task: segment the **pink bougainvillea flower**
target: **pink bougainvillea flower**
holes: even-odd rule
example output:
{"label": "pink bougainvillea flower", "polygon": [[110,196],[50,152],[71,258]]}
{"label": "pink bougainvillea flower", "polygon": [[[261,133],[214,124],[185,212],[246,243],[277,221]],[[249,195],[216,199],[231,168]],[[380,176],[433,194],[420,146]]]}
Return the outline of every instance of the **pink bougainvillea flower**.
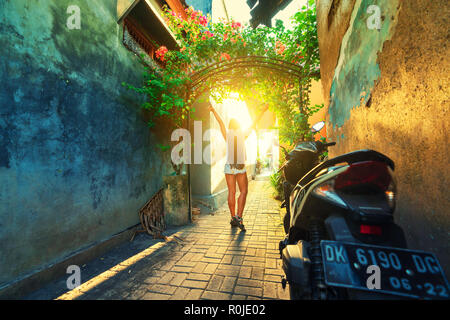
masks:
{"label": "pink bougainvillea flower", "polygon": [[276,41],[275,46],[275,50],[277,54],[282,55],[284,52],[286,48],[286,46],[280,41]]}
{"label": "pink bougainvillea flower", "polygon": [[230,40],[232,43],[236,43],[237,41],[237,39],[233,38]]}
{"label": "pink bougainvillea flower", "polygon": [[162,61],[165,61],[165,55],[168,51],[167,47],[163,46],[161,46],[155,53],[157,58]]}
{"label": "pink bougainvillea flower", "polygon": [[208,20],[206,16],[200,16],[199,21],[202,26],[206,26],[208,24]]}
{"label": "pink bougainvillea flower", "polygon": [[219,59],[221,61],[223,59],[230,60],[231,58],[231,56],[230,55],[226,53],[222,53]]}
{"label": "pink bougainvillea flower", "polygon": [[282,47],[277,50],[276,49],[276,53],[279,55],[282,55],[284,53],[285,47]]}
{"label": "pink bougainvillea flower", "polygon": [[226,41],[228,37],[228,36],[227,32],[225,35],[224,33],[223,40]]}
{"label": "pink bougainvillea flower", "polygon": [[234,29],[240,28],[241,27],[241,23],[237,22],[232,22],[231,28],[232,27]]}

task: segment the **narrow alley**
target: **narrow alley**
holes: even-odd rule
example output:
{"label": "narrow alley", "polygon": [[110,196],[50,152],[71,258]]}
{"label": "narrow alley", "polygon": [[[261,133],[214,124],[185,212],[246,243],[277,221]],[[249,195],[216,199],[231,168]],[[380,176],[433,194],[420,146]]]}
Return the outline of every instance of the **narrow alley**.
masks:
{"label": "narrow alley", "polygon": [[449,32],[450,0],[347,0],[114,0],[92,1],[52,0],[0,1],[1,55],[0,75],[4,87],[0,95],[0,300],[52,300],[105,300],[142,300],[139,304],[176,315],[208,315],[182,310],[193,301],[208,308],[241,306],[245,312],[236,316],[263,314],[246,307],[271,305],[265,316],[270,319],[286,315],[286,304],[297,314],[298,301],[314,301],[381,300],[450,300],[450,206],[448,153],[450,78]]}
{"label": "narrow alley", "polygon": [[[283,290],[281,283],[282,270],[278,250],[278,243],[283,237],[282,219],[280,215],[279,202],[273,199],[273,191],[268,181],[251,181],[249,185],[249,195],[244,217],[247,232],[241,232],[239,228],[232,228],[229,223],[230,217],[226,202],[214,215],[202,215],[191,225],[180,228],[170,236],[168,242],[153,240],[146,234],[139,234],[133,242],[144,242],[150,246],[104,271],[101,271],[107,263],[117,260],[119,251],[126,255],[133,243],[128,243],[87,264],[81,271],[82,286],[60,295],[66,286],[66,277],[30,295],[27,299],[133,299],[161,299],[193,300],[200,299],[227,300],[232,299],[289,299],[288,287]],[[84,270],[93,270],[89,276],[85,279]]]}

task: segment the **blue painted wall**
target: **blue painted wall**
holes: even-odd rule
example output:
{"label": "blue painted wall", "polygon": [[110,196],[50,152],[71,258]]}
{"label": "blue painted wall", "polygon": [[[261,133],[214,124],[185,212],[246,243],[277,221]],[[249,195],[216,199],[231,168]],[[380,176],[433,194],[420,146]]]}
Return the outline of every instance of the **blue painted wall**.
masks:
{"label": "blue painted wall", "polygon": [[209,14],[211,14],[212,10],[212,0],[186,0],[186,4],[193,7],[195,10],[199,10],[203,12],[204,15]]}
{"label": "blue painted wall", "polygon": [[[138,210],[161,186],[164,167],[161,154],[155,146],[158,141],[150,132],[141,114],[139,97],[121,87],[121,81],[137,84],[141,81],[141,67],[136,56],[123,47],[121,40],[121,28],[116,22],[116,1],[48,0],[31,1],[23,0],[6,1],[0,0],[0,77],[1,81],[0,104],[0,287],[60,260],[83,248],[139,223]],[[68,5],[78,5],[81,9],[81,30],[69,30],[66,26]]]}

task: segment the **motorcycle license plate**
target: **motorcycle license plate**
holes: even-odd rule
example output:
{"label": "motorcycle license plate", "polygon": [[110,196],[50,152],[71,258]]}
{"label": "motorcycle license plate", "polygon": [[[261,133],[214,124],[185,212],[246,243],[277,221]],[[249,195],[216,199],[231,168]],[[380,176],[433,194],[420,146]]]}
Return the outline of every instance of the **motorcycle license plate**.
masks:
{"label": "motorcycle license plate", "polygon": [[441,267],[435,255],[427,252],[396,248],[323,240],[321,244],[322,258],[324,266],[325,283],[329,286],[344,287],[362,290],[367,290],[413,298],[426,299],[449,299],[450,293],[448,284]]}

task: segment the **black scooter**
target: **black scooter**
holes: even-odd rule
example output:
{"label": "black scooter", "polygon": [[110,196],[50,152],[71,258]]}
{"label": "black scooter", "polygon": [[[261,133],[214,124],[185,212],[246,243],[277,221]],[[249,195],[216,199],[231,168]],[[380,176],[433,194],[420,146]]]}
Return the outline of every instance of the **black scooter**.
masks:
{"label": "black scooter", "polygon": [[[449,299],[449,286],[437,258],[431,253],[406,249],[406,241],[402,228],[393,222],[396,199],[396,187],[394,175],[394,162],[386,156],[374,150],[362,150],[349,153],[321,162],[320,157],[333,143],[324,143],[317,141],[300,143],[290,152],[286,154],[286,161],[282,168],[285,180],[283,184],[285,199],[282,205],[287,208],[284,223],[286,238],[280,242],[279,246],[283,269],[286,276],[283,280],[283,288],[288,283],[292,299],[396,299],[400,298],[441,299]],[[324,125],[324,121],[313,126],[312,132],[317,133]]]}

